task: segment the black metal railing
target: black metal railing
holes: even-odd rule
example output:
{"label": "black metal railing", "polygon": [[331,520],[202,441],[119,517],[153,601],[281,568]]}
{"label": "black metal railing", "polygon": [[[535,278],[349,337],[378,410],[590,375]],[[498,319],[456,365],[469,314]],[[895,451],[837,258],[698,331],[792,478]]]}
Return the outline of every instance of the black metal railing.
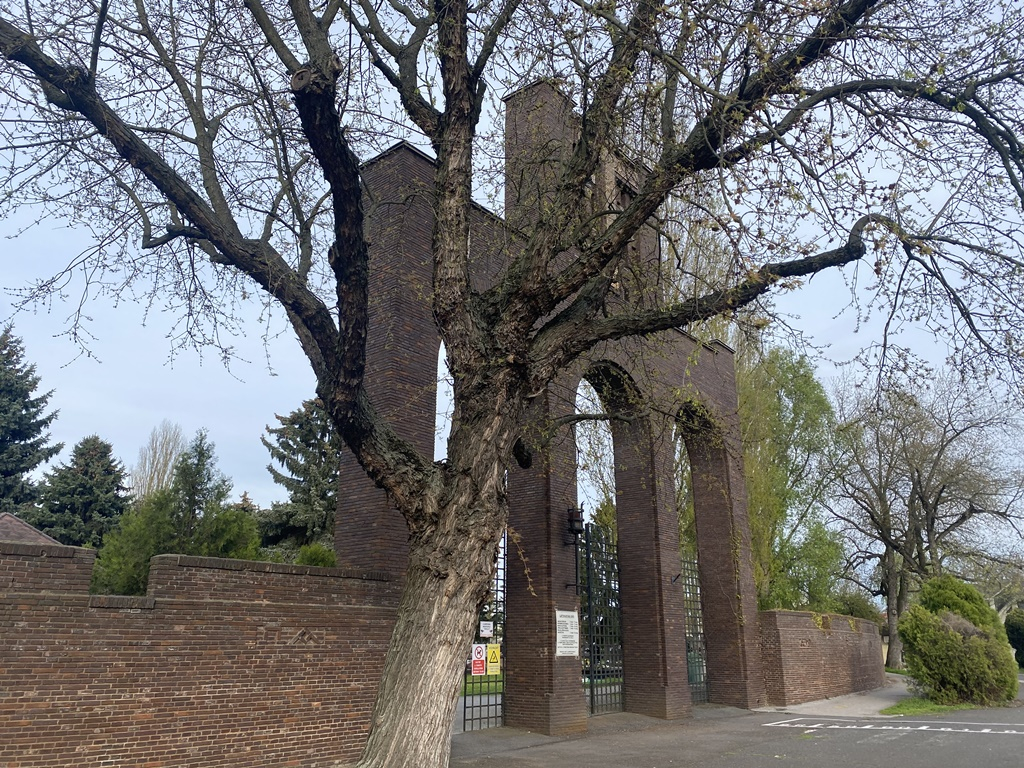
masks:
{"label": "black metal railing", "polygon": [[577,542],[577,580],[581,606],[581,651],[583,683],[591,715],[623,711],[623,667],[622,636],[617,549],[613,533],[592,522]]}
{"label": "black metal railing", "polygon": [[702,612],[698,566],[697,560],[683,557],[681,564],[681,578],[686,619],[685,624],[687,669],[692,701],[696,704],[708,702],[707,668],[706,663],[706,644]]}
{"label": "black metal railing", "polygon": [[[502,726],[504,722],[504,706],[505,609],[506,546],[507,536],[503,535],[499,550],[498,562],[490,595],[481,611],[474,645],[490,646],[485,651],[484,668],[495,666],[492,659],[486,657],[494,652],[492,646],[498,646],[498,674],[473,674],[473,660],[470,656],[467,661],[460,704],[463,709],[463,731],[469,731]],[[481,632],[481,628],[490,630],[486,632]]]}

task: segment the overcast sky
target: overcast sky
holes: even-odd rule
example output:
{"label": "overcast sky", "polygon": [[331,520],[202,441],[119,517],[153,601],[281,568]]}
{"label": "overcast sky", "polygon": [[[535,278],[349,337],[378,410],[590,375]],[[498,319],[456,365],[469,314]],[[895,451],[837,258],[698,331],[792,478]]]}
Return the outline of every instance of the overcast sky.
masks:
{"label": "overcast sky", "polygon": [[[113,444],[115,454],[130,468],[153,428],[165,419],[180,425],[187,439],[204,427],[215,444],[221,470],[234,481],[234,498],[246,491],[261,507],[285,498],[284,490],[274,484],[265,468],[270,458],[259,438],[268,424],[276,425],[275,414],[286,414],[315,394],[313,375],[293,336],[287,331],[265,348],[258,308],[253,307],[246,337],[233,339],[239,353],[228,369],[214,350],[201,355],[188,349],[171,358],[172,344],[168,337],[175,319],[155,311],[146,319],[140,305],[125,301],[115,308],[109,298],[101,297],[87,304],[88,326],[96,338],[88,343],[93,357],[82,356],[80,348],[66,337],[69,316],[77,303],[54,302],[51,308],[39,307],[32,313],[21,312],[13,316],[15,334],[23,339],[27,360],[35,365],[41,380],[40,391],[53,390],[49,408],[60,412],[50,432],[54,441],[66,444],[56,462],[66,461],[74,444],[92,433]],[[53,274],[81,250],[82,240],[56,222],[38,227],[11,241],[12,222],[0,222],[0,286],[10,289]],[[0,321],[11,319],[13,298],[6,289],[0,296]]]}
{"label": "overcast sky", "polygon": [[[101,297],[86,304],[87,326],[96,337],[88,343],[93,356],[87,356],[66,336],[69,316],[78,302],[60,303],[13,315],[15,333],[23,339],[28,360],[36,365],[42,391],[53,390],[49,406],[60,414],[51,431],[54,441],[66,443],[57,463],[66,460],[74,443],[93,433],[112,444],[116,455],[130,468],[154,427],[165,419],[180,425],[187,438],[205,427],[216,446],[220,469],[234,481],[234,498],[246,491],[261,507],[286,497],[265,469],[270,457],[258,439],[277,414],[286,414],[314,395],[314,377],[292,334],[277,320],[280,336],[265,346],[258,307],[253,307],[245,336],[232,340],[238,352],[228,369],[213,349],[201,355],[191,349],[173,354],[169,334],[177,318],[154,311],[146,318],[142,306],[126,301],[114,307],[111,298]],[[856,333],[853,311],[841,311],[849,300],[849,289],[839,272],[817,274],[806,286],[788,295],[780,302],[786,312],[803,316],[796,324],[812,335],[816,342],[828,345],[831,359],[848,360],[877,334],[877,321]],[[47,222],[12,240],[13,223],[0,221],[0,286],[10,290],[56,273],[83,248],[82,238],[56,222]],[[14,298],[7,290],[0,294],[0,322],[11,318]],[[820,370],[826,378],[836,370],[826,363]],[[941,358],[933,342],[930,357]]]}

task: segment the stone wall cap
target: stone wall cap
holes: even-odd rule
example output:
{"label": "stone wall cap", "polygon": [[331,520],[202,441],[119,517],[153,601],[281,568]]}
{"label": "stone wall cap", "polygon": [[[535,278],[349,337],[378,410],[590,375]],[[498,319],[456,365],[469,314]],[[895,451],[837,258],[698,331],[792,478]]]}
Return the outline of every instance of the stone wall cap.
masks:
{"label": "stone wall cap", "polygon": [[0,555],[14,555],[57,558],[72,559],[78,557],[83,557],[94,559],[96,555],[96,550],[82,547],[69,546],[58,543],[49,544],[5,541],[0,541]]}

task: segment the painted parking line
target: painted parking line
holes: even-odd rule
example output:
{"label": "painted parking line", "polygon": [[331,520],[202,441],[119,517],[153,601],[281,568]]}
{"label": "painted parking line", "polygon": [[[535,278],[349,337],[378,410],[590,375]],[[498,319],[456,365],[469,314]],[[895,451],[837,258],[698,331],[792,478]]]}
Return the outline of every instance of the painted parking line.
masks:
{"label": "painted parking line", "polygon": [[944,721],[938,722],[901,720],[897,722],[892,721],[827,718],[792,718],[786,720],[763,724],[766,727],[798,728],[805,731],[820,730],[860,730],[944,733],[971,733],[987,735],[1007,735],[1024,736],[1024,724],[977,723]]}

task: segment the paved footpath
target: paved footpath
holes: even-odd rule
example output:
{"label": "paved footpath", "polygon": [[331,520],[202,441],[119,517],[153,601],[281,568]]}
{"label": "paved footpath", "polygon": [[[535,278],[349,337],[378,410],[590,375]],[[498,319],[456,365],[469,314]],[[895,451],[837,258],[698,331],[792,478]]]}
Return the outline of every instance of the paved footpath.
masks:
{"label": "paved footpath", "polygon": [[889,675],[889,686],[875,691],[789,707],[748,711],[709,705],[696,707],[692,718],[671,723],[626,713],[591,718],[587,735],[560,739],[505,727],[454,735],[451,768],[698,768],[762,768],[776,764],[796,768],[868,768],[897,765],[901,768],[958,768],[977,765],[986,768],[1021,768],[1024,764],[1024,706],[958,711],[946,715],[908,718],[880,716],[879,711],[909,695],[902,677]]}

